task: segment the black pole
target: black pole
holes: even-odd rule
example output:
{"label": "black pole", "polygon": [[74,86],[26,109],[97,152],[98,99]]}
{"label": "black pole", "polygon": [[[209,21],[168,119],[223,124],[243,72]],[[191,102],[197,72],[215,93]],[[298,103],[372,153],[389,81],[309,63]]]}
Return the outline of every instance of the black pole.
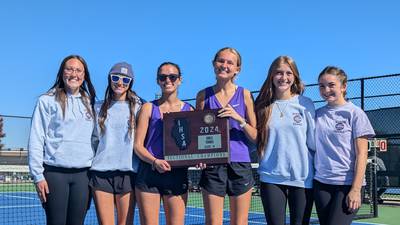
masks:
{"label": "black pole", "polygon": [[361,109],[364,110],[364,95],[365,97],[364,88],[364,79],[362,79],[360,80],[361,84],[361,97],[360,95],[361,99]]}
{"label": "black pole", "polygon": [[373,199],[374,216],[375,218],[378,217],[378,205],[377,188],[377,157],[376,150],[377,152],[377,147],[374,147],[373,149],[374,161],[372,165],[373,165],[373,190],[372,194],[373,196],[372,201]]}

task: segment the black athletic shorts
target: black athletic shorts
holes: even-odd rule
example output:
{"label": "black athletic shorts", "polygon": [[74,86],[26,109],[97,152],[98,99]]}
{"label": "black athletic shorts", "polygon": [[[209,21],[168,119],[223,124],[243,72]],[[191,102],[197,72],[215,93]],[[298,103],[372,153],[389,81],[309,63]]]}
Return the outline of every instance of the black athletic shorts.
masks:
{"label": "black athletic shorts", "polygon": [[251,163],[245,162],[232,162],[228,164],[219,165],[215,166],[207,166],[207,168],[202,171],[202,173],[199,185],[209,193],[223,197],[227,194],[230,196],[238,196],[245,193],[249,190],[254,186],[254,179],[253,177]]}
{"label": "black athletic shorts", "polygon": [[120,171],[106,171],[105,172],[99,171],[90,171],[90,175],[89,186],[94,190],[104,191],[105,192],[115,194],[121,194],[128,193],[134,190],[134,188],[136,173],[129,171]]}
{"label": "black athletic shorts", "polygon": [[151,165],[142,161],[141,160],[139,167],[135,185],[138,189],[144,192],[157,193],[164,195],[181,195],[187,193],[188,189],[188,179],[187,168],[175,168],[168,172],[160,173],[156,170],[152,170]]}

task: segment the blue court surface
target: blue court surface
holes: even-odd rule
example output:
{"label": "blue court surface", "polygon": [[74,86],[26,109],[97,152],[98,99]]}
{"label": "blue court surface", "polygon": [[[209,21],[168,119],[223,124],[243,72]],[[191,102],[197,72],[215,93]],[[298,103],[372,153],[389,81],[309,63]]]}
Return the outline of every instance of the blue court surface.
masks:
{"label": "blue court surface", "polygon": [[[45,224],[45,215],[39,200],[35,192],[2,192],[0,195],[0,225],[36,225]],[[192,225],[199,225],[204,224],[204,212],[203,208],[198,208],[188,207],[186,211],[185,224]],[[266,224],[263,213],[249,213],[249,225]],[[91,225],[93,224],[97,224],[96,214],[93,202],[87,215],[85,224]],[[229,211],[224,211],[224,224],[229,224]],[[136,207],[135,214],[135,224],[139,224],[139,219],[138,210]],[[160,214],[160,224],[165,224],[164,215],[162,211]],[[372,223],[367,223],[353,222],[352,225],[359,225],[374,224]],[[316,218],[312,219],[313,224],[318,224]]]}

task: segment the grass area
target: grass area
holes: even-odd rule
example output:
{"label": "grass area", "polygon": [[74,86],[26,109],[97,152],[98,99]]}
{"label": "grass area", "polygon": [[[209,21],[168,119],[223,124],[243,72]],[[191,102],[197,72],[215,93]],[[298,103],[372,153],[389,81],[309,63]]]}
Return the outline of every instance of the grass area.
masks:
{"label": "grass area", "polygon": [[15,183],[11,184],[0,184],[0,192],[33,192],[35,191],[35,187],[34,187],[33,183],[20,183],[16,184]]}

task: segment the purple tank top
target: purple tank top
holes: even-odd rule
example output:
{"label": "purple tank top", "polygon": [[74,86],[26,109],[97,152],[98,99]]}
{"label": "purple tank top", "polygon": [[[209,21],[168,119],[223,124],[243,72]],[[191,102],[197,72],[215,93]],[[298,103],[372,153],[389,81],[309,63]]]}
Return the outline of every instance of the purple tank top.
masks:
{"label": "purple tank top", "polygon": [[[250,162],[249,148],[246,143],[247,139],[243,130],[240,126],[239,122],[229,117],[230,133],[230,152],[231,162]],[[228,103],[235,109],[238,114],[244,118],[246,113],[246,108],[244,99],[243,88],[238,86],[233,96]],[[222,108],[222,106],[216,97],[212,87],[207,87],[205,90],[205,96],[204,109],[217,109]]]}
{"label": "purple tank top", "polygon": [[[164,159],[163,150],[163,122],[161,119],[161,115],[158,103],[158,100],[154,100],[150,103],[152,103],[152,111],[151,116],[149,122],[147,133],[145,140],[145,146],[151,154],[155,157],[159,159]],[[185,102],[183,107],[180,111],[190,111],[191,105]]]}

